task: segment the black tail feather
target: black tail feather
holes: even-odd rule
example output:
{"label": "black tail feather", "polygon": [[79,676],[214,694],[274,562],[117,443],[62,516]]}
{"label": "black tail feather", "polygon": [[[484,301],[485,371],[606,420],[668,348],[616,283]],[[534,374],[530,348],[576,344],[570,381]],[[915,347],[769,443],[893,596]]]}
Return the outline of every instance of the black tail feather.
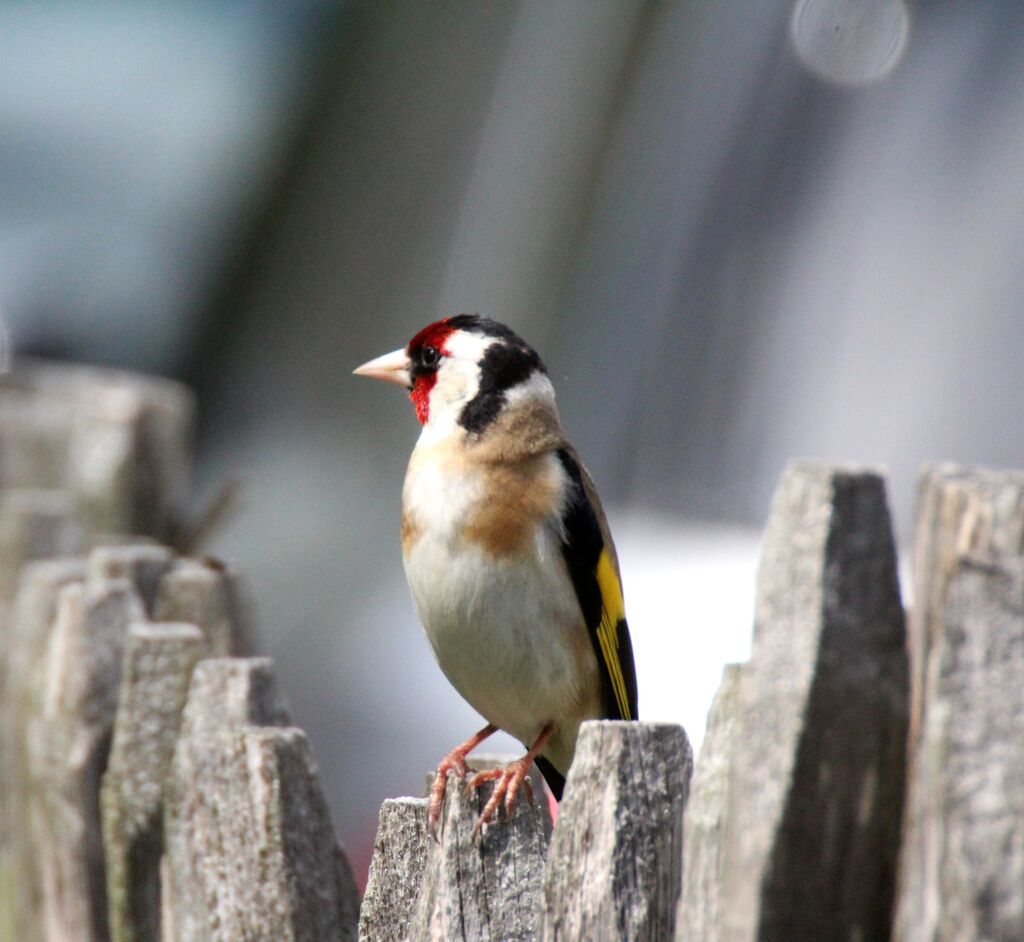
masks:
{"label": "black tail feather", "polygon": [[534,761],[541,772],[551,791],[556,800],[561,801],[565,782],[564,776],[556,770],[554,766],[548,760],[541,756],[537,756]]}

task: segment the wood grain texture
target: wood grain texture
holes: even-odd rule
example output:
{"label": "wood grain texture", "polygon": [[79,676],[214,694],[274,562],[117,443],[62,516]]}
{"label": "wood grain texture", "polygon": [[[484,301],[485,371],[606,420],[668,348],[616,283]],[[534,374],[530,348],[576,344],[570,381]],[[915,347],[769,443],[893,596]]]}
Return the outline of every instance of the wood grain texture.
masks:
{"label": "wood grain texture", "polygon": [[105,942],[108,935],[105,879],[99,808],[100,781],[107,760],[121,674],[122,653],[129,626],[145,619],[141,602],[128,581],[114,580],[84,585],[69,584],[60,593],[55,623],[36,677],[26,732],[30,782],[29,817],[37,877],[40,937],[51,942]]}
{"label": "wood grain texture", "polygon": [[948,587],[958,560],[966,555],[1018,557],[1024,553],[1024,473],[1017,471],[1000,471],[949,464],[940,464],[923,468],[918,483],[913,562],[915,602],[909,618],[908,630],[911,654],[913,704],[911,718],[912,749],[922,722],[923,703],[922,698],[931,652],[943,635]]}
{"label": "wood grain texture", "polygon": [[[0,378],[0,649],[21,663],[0,672],[0,705],[7,706],[21,694],[4,692],[3,674],[15,677],[26,661],[11,643],[11,634],[19,630],[6,611],[18,581],[20,567],[29,560],[69,557],[119,533],[166,537],[176,532],[187,497],[194,404],[191,393],[177,383],[117,371],[83,366],[18,360]],[[7,794],[0,806],[0,942],[32,942],[39,901],[34,858],[24,863],[31,842],[24,799],[28,759],[24,752],[25,712],[4,716],[3,729],[18,728],[17,743],[7,748],[6,734],[0,729],[0,762]],[[14,819],[18,826],[13,830],[5,823]]]}
{"label": "wood grain texture", "polygon": [[672,937],[681,883],[683,816],[692,768],[691,748],[682,727],[671,724],[588,721],[581,726],[575,759],[570,769],[544,875],[540,938],[549,942],[586,939],[595,942],[661,942]]}
{"label": "wood grain texture", "polygon": [[84,561],[79,559],[37,561],[24,567],[7,624],[7,681],[3,686],[2,721],[4,731],[2,808],[5,821],[9,823],[0,862],[0,941],[9,942],[34,942],[39,936],[40,887],[35,844],[28,824],[34,788],[30,772],[27,733],[34,702],[33,679],[39,675],[50,632],[55,620],[60,591],[67,585],[81,583],[85,573]]}
{"label": "wood grain texture", "polygon": [[890,930],[903,797],[908,701],[904,622],[884,480],[874,472],[795,462],[786,469],[776,493],[764,539],[757,589],[753,648],[739,683],[738,716],[723,812],[718,934],[705,936],[725,941],[886,939]]}
{"label": "wood grain texture", "polygon": [[191,624],[132,625],[127,638],[109,762],[103,779],[100,797],[106,868],[110,936],[113,942],[144,942],[160,939],[160,859],[163,852],[163,812],[164,784],[174,751],[192,671],[208,648],[202,632]]}
{"label": "wood grain texture", "polygon": [[194,673],[182,727],[165,792],[165,838],[167,850],[167,905],[163,918],[166,937],[189,942],[232,942],[241,938],[280,942],[338,942],[355,938],[359,896],[348,863],[338,846],[306,737],[300,730],[287,726],[287,711],[275,690],[268,659],[213,659],[202,662]]}
{"label": "wood grain texture", "polygon": [[441,843],[430,842],[417,906],[409,927],[409,942],[525,942],[536,938],[541,880],[547,843],[544,810],[522,793],[510,817],[503,814],[481,834],[474,835],[473,828],[492,789],[491,782],[469,793],[460,780],[450,773],[441,822]]}
{"label": "wood grain texture", "polygon": [[895,938],[901,942],[932,940],[1014,940],[1024,936],[1024,559],[966,559],[956,565],[948,586],[945,629],[932,651],[934,669],[927,672],[924,695],[925,712],[917,749],[914,786],[908,798],[908,827],[902,866]]}
{"label": "wood grain texture", "polygon": [[401,942],[408,937],[411,923],[416,909],[427,861],[433,841],[427,830],[427,800],[423,798],[400,798],[386,800],[381,806],[378,828],[365,891],[361,905],[358,932],[359,942]]}
{"label": "wood grain texture", "polygon": [[900,863],[900,892],[894,936],[901,942],[924,940],[1018,939],[1024,929],[1024,653],[1024,474],[943,466],[925,470],[920,483],[915,552],[915,591],[918,601],[911,621],[916,695],[905,834]]}
{"label": "wood grain texture", "polygon": [[730,805],[730,763],[733,751],[741,746],[739,738],[741,664],[730,664],[725,667],[721,682],[709,712],[704,739],[696,763],[684,816],[683,883],[676,920],[676,938],[681,942],[685,940],[717,940],[720,936],[723,912],[722,887],[724,830]]}
{"label": "wood grain texture", "polygon": [[[23,697],[27,682],[26,669],[39,658],[54,615],[56,592],[45,592],[45,620],[37,618],[36,603],[40,597],[35,579],[27,597],[23,593],[20,580],[25,565],[49,565],[33,561],[73,556],[81,546],[84,532],[75,520],[72,502],[66,492],[29,489],[11,489],[0,495],[0,675],[0,768],[4,772],[0,784],[0,942],[25,938],[27,919],[18,915],[26,910],[32,870],[24,868],[26,835],[21,825],[25,819],[22,803],[27,782],[23,731],[25,716]],[[30,611],[24,610],[30,596]]]}

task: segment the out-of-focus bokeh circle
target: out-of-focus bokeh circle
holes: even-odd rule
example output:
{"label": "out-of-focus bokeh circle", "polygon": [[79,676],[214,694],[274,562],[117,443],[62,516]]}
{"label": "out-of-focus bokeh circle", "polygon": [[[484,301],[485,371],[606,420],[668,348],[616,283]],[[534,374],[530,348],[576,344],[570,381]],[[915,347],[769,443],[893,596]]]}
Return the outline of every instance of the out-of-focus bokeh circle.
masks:
{"label": "out-of-focus bokeh circle", "polygon": [[797,0],[790,25],[792,42],[798,57],[806,67],[824,79],[847,85],[859,85],[877,80],[888,74],[899,60],[906,45],[910,24],[909,10],[903,0]]}

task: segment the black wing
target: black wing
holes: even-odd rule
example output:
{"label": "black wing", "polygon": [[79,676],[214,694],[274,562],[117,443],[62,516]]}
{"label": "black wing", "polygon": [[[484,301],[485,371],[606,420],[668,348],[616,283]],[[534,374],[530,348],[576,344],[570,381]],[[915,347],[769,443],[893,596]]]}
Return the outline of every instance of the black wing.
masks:
{"label": "black wing", "polygon": [[563,516],[564,538],[562,550],[594,648],[601,673],[604,719],[638,720],[636,675],[631,642],[625,615],[621,583],[615,551],[592,482],[570,449],[562,447],[557,454],[570,482],[570,492]]}

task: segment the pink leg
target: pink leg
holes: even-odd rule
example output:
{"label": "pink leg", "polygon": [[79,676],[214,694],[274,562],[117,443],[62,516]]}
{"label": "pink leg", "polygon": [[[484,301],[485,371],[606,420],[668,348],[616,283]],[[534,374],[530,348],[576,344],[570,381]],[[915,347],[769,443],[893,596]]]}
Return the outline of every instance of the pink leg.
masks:
{"label": "pink leg", "polygon": [[461,778],[465,778],[469,771],[465,759],[468,754],[482,742],[497,731],[496,726],[489,724],[446,754],[437,767],[428,802],[428,827],[432,835],[437,839],[437,828],[446,791],[448,771],[454,771]]}
{"label": "pink leg", "polygon": [[514,807],[520,786],[524,783],[529,796],[532,801],[532,787],[527,776],[531,764],[555,731],[555,724],[549,724],[544,729],[526,755],[503,769],[493,769],[477,773],[467,783],[467,790],[476,788],[486,781],[496,780],[496,784],[490,797],[474,827],[474,833],[479,832],[483,825],[491,821],[503,799],[506,814],[510,813]]}

